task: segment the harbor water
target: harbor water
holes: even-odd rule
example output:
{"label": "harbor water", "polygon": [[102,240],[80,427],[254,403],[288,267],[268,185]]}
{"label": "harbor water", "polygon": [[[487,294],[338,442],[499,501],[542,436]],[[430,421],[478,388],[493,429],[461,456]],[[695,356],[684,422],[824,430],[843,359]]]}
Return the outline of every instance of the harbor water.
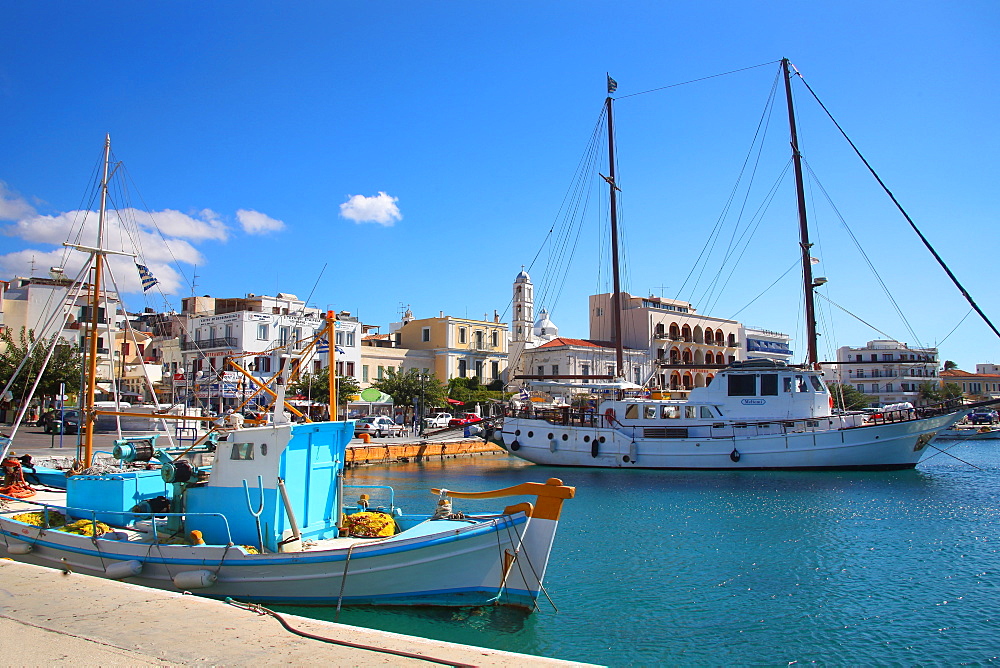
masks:
{"label": "harbor water", "polygon": [[[576,498],[566,503],[545,583],[548,595],[532,615],[513,609],[343,608],[283,608],[297,614],[371,628],[498,649],[615,666],[644,665],[946,665],[1000,663],[1000,448],[991,441],[935,442],[950,455],[933,450],[915,470],[891,472],[696,472],[547,468],[500,456],[437,460],[386,467],[364,467],[349,472],[349,485],[387,484],[396,488],[396,504],[411,512],[432,512],[436,499],[430,487],[476,492],[557,476],[577,488]],[[498,503],[455,500],[455,511],[475,512],[497,507]]]}

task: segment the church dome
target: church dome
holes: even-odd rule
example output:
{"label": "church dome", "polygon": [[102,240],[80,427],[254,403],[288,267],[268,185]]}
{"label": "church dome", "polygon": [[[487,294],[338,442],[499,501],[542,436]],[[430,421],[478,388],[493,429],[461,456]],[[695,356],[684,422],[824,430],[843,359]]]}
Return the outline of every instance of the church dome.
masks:
{"label": "church dome", "polygon": [[548,311],[543,308],[539,313],[538,319],[534,322],[533,333],[536,339],[546,341],[551,340],[558,337],[558,327],[550,320]]}
{"label": "church dome", "polygon": [[515,282],[530,282],[530,277],[527,273],[522,266],[522,269],[515,279]]}

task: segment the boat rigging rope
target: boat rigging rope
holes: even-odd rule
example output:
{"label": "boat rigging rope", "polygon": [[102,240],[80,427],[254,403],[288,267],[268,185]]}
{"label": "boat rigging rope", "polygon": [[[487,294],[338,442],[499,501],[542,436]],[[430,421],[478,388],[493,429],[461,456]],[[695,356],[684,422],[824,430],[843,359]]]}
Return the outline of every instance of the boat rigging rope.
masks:
{"label": "boat rigging rope", "polygon": [[1000,331],[992,322],[962,285],[919,229],[888,187],[813,90],[798,70],[793,67],[796,74],[854,151],[891,200],[920,239],[971,306],[981,317],[995,334],[1000,338]]}
{"label": "boat rigging rope", "polygon": [[258,604],[240,602],[228,597],[224,600],[229,605],[255,613],[262,616],[267,615],[272,617],[278,621],[284,629],[293,634],[309,639],[335,645],[382,653],[460,668],[474,668],[474,664],[468,664],[433,657],[422,654],[346,641],[313,634],[294,628],[278,613]]}
{"label": "boat rigging rope", "polygon": [[930,441],[928,445],[938,451],[921,460],[924,462],[939,454],[944,454],[949,456],[980,471],[985,470],[975,465],[956,456],[944,449],[937,447]]}

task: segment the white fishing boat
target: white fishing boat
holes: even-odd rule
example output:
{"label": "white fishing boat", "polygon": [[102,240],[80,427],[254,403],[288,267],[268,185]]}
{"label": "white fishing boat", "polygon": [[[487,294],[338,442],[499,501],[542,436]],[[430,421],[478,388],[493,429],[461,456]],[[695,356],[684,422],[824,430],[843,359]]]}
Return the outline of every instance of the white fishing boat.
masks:
{"label": "white fishing boat", "polygon": [[611,94],[617,85],[610,78],[606,109],[609,151],[608,182],[611,231],[613,343],[617,354],[617,374],[589,377],[590,382],[606,380],[605,388],[622,387],[617,398],[601,401],[593,412],[566,407],[560,410],[536,410],[529,406],[517,406],[504,420],[502,430],[493,437],[512,454],[527,461],[545,465],[656,469],[902,469],[914,467],[928,450],[931,439],[957,421],[969,409],[955,402],[928,407],[883,412],[878,417],[859,412],[834,410],[834,400],[821,374],[817,353],[813,290],[826,279],[813,279],[800,154],[797,141],[788,60],[782,60],[797,197],[807,336],[806,363],[799,368],[768,360],[754,360],[714,366],[718,371],[709,386],[693,388],[685,399],[625,398],[623,365],[621,288],[619,280],[614,138]]}
{"label": "white fishing boat", "polygon": [[[283,383],[265,389],[274,399],[272,414],[265,424],[217,426],[206,439],[189,448],[157,447],[160,434],[118,439],[113,455],[126,467],[114,472],[85,472],[66,478],[66,490],[36,490],[24,482],[19,459],[9,454],[19,424],[0,443],[5,477],[0,502],[0,555],[18,561],[169,590],[251,602],[305,605],[512,605],[532,609],[540,595],[563,502],[575,492],[557,479],[486,492],[432,490],[426,515],[404,514],[396,507],[389,487],[353,489],[344,482],[346,447],[354,432],[353,420],[291,423],[284,409],[295,412],[285,400]],[[129,415],[94,406],[96,336],[92,338],[87,390],[83,407],[83,467],[92,463],[94,425],[99,415]],[[95,276],[91,288],[95,318],[105,251],[102,247],[110,140],[106,140],[100,230],[96,247],[88,248]],[[455,499],[499,499],[523,497],[493,512],[470,512],[454,507]],[[332,336],[335,317],[331,311],[317,337]]]}

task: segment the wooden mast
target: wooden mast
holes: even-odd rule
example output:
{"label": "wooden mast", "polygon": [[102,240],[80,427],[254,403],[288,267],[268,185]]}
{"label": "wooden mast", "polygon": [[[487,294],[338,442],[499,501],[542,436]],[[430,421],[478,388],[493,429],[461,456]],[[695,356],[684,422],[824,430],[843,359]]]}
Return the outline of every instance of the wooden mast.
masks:
{"label": "wooden mast", "polygon": [[810,368],[814,368],[818,361],[815,312],[813,291],[815,287],[812,274],[811,254],[810,250],[812,245],[809,241],[806,209],[800,151],[799,151],[790,80],[789,63],[787,57],[781,60],[785,87],[790,131],[790,138],[797,196],[804,294],[807,346],[806,360]]}
{"label": "wooden mast", "polygon": [[336,346],[336,316],[333,310],[328,310],[326,316],[326,334],[328,338],[328,380],[329,402],[329,421],[336,421],[338,412],[337,399],[335,356]]}
{"label": "wooden mast", "polygon": [[619,190],[615,182],[615,162],[612,93],[611,81],[609,76],[609,93],[606,99],[608,135],[609,169],[609,176],[604,178],[608,182],[610,194],[609,200],[613,285],[612,303],[613,317],[613,334],[612,338],[616,351],[616,377],[625,378],[623,346],[619,258],[616,192]]}
{"label": "wooden mast", "polygon": [[105,140],[104,168],[101,186],[101,200],[99,214],[98,236],[94,262],[91,300],[90,337],[88,343],[88,361],[86,391],[82,413],[84,418],[83,433],[83,466],[90,467],[93,454],[93,439],[97,416],[94,408],[97,378],[98,335],[100,295],[104,260],[103,246],[110,160],[110,136],[108,133]]}

